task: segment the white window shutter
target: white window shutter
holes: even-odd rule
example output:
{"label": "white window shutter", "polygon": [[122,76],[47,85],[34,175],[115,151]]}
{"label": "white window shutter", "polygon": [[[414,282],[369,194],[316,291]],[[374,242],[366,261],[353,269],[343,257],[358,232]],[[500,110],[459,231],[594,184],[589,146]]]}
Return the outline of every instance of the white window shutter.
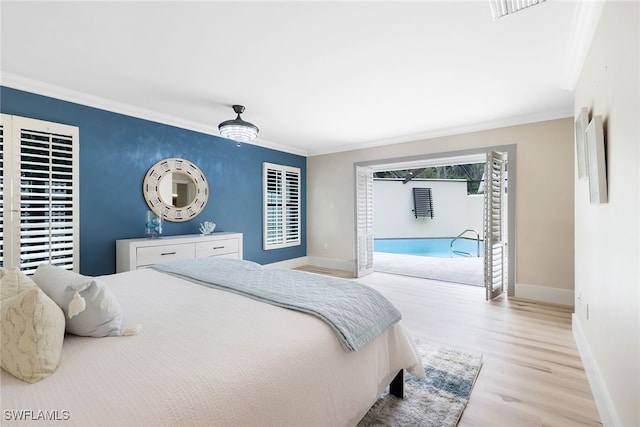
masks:
{"label": "white window shutter", "polygon": [[263,229],[263,246],[264,250],[293,246],[301,244],[301,192],[300,169],[293,167],[273,164],[265,162],[263,166],[263,218],[264,222]]}
{"label": "white window shutter", "polygon": [[293,242],[300,245],[300,174],[299,168],[297,172],[289,171],[285,172],[286,197],[285,198],[286,203],[285,222],[286,226],[285,237],[286,244]]}
{"label": "white window shutter", "polygon": [[11,171],[11,136],[10,116],[2,114],[0,125],[0,266],[5,266],[5,260],[8,255],[10,258],[9,251],[10,246],[6,244],[10,235],[10,230],[5,230],[5,225],[10,224],[11,208],[9,197],[10,193]]}
{"label": "white window shutter", "polygon": [[507,277],[506,242],[504,230],[504,219],[505,177],[506,153],[490,152],[487,156],[487,161],[485,167],[485,175],[486,183],[484,199],[484,254],[486,299],[490,300],[503,293],[506,287]]}
{"label": "white window shutter", "polygon": [[374,242],[373,207],[373,172],[372,168],[356,166],[356,243],[356,276],[361,277],[373,272]]}
{"label": "white window shutter", "polygon": [[[47,263],[71,270],[79,271],[79,239],[78,140],[79,132],[77,127],[70,126],[14,116],[3,116],[3,131],[8,127],[7,121],[11,121],[11,140],[3,139],[3,213],[3,266],[18,267],[27,274],[33,273],[40,263]],[[8,175],[6,168],[9,163],[13,169]]]}

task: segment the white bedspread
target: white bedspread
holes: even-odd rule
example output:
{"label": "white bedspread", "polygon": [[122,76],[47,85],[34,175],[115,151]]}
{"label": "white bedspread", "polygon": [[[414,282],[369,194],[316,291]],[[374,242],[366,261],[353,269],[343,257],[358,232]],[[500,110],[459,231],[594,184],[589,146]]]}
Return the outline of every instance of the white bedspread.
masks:
{"label": "white bedspread", "polygon": [[14,417],[21,413],[33,418],[43,411],[50,416],[70,418],[55,424],[86,426],[330,426],[355,425],[401,368],[422,377],[424,371],[412,339],[400,322],[358,352],[345,352],[329,327],[314,316],[277,307],[228,292],[212,289],[149,269],[102,277],[123,307],[125,326],[142,324],[144,328],[139,335],[127,337],[87,338],[66,335],[59,369],[50,377],[35,384],[23,383],[2,370],[1,383],[2,425],[49,425],[40,420],[16,422]]}

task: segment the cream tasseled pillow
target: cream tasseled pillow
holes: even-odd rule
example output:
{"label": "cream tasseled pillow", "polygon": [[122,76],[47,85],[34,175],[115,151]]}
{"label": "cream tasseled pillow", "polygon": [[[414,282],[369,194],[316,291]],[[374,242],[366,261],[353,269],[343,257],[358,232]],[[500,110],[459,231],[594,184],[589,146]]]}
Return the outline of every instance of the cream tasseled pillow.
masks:
{"label": "cream tasseled pillow", "polygon": [[47,295],[35,285],[11,297],[3,298],[0,302],[0,316],[2,324],[1,337],[2,346],[0,351],[1,363],[2,368],[17,378],[29,383],[34,383],[47,377],[55,371],[60,360],[65,330],[65,321],[63,311]]}

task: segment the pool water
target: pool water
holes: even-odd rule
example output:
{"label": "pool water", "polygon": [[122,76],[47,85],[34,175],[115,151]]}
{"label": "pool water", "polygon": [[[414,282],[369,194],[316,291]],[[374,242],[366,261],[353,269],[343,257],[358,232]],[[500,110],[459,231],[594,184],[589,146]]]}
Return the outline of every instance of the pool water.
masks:
{"label": "pool water", "polygon": [[[418,239],[410,238],[402,238],[398,239],[374,239],[374,252],[380,252],[444,258],[457,257],[464,256],[452,253],[450,248],[453,238],[422,238]],[[455,241],[454,246],[454,250],[470,253],[475,257],[478,253],[477,241],[475,239],[461,238]],[[480,257],[483,253],[483,243],[481,240],[480,245]]]}

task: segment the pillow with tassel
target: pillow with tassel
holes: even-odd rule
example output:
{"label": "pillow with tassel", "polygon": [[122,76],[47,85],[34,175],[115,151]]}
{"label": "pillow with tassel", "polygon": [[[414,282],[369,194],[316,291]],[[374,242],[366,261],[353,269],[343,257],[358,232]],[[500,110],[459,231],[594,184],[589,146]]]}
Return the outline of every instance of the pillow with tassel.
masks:
{"label": "pillow with tassel", "polygon": [[59,267],[41,263],[33,276],[34,282],[64,311],[66,322],[66,332],[79,336],[98,337],[130,335],[136,335],[141,329],[140,325],[129,328],[123,328],[123,317],[120,305],[111,291],[100,281],[96,278],[82,275]]}

